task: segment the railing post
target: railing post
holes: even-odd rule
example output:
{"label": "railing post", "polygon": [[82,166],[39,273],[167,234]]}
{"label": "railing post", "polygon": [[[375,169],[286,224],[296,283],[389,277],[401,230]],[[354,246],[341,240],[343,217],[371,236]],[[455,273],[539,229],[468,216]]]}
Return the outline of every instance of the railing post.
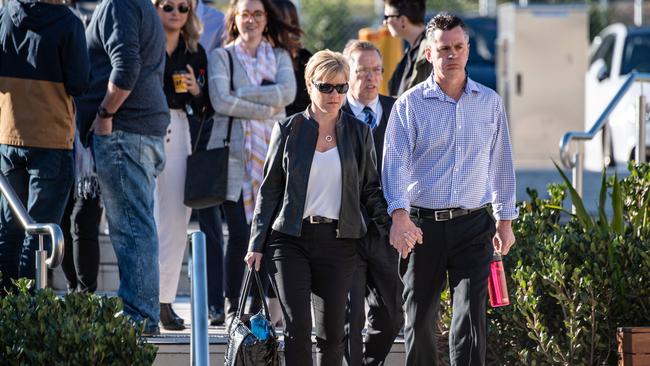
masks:
{"label": "railing post", "polygon": [[35,258],[36,262],[36,289],[43,289],[47,287],[48,277],[46,261],[47,261],[47,251],[44,250],[43,243],[43,235],[41,234],[37,237],[39,237],[39,248],[36,252]]}
{"label": "railing post", "polygon": [[637,118],[638,128],[637,136],[636,153],[635,159],[637,164],[641,164],[646,162],[646,128],[645,130],[646,122],[646,100],[645,95],[641,94],[638,101],[638,114]]}
{"label": "railing post", "polygon": [[[573,161],[572,176],[573,186],[581,198],[583,195],[583,185],[584,163],[584,140],[577,140],[577,149],[573,156]],[[572,210],[575,214],[575,206],[573,206]]]}
{"label": "railing post", "polygon": [[191,250],[190,260],[188,264],[188,268],[191,281],[191,365],[196,366],[209,366],[208,320],[207,311],[208,310],[207,297],[206,241],[204,232],[197,231],[191,234],[188,239]]}
{"label": "railing post", "polygon": [[[0,174],[0,191],[4,197],[7,204],[22,226],[25,230],[25,235],[39,235],[39,248],[35,252],[36,284],[36,289],[42,289],[46,287],[48,282],[48,278],[47,268],[55,268],[61,264],[64,253],[64,239],[63,234],[59,226],[55,224],[49,224],[35,223],[28,213],[4,175]],[[51,256],[47,258],[47,252],[44,248],[43,235],[48,235],[51,239]]]}

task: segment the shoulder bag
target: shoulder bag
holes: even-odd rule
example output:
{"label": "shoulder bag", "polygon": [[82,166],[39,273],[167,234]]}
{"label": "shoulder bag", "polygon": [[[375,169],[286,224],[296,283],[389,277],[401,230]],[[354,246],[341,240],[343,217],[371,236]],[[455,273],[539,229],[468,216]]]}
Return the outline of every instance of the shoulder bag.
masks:
{"label": "shoulder bag", "polygon": [[[228,120],[228,130],[226,138],[224,140],[224,146],[219,148],[197,151],[197,150],[206,117],[204,114],[192,152],[187,158],[187,164],[184,194],[184,204],[194,209],[201,209],[219,205],[225,201],[227,190],[229,148],[233,119],[231,115]],[[228,56],[230,71],[230,90],[234,92],[233,69],[233,62],[231,54],[226,50]]]}

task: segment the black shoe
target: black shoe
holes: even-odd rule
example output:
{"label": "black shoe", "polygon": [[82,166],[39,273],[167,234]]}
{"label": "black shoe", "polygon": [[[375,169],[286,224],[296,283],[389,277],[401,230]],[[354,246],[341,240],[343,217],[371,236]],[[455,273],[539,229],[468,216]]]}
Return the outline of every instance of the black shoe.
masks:
{"label": "black shoe", "polygon": [[147,337],[160,335],[160,328],[156,325],[157,326],[150,327],[146,327],[143,331],[142,336],[143,336]]}
{"label": "black shoe", "polygon": [[173,330],[175,331],[184,330],[185,328],[184,324],[180,322],[177,318],[174,317],[174,313],[172,309],[171,304],[166,304],[160,303],[160,322],[162,326],[165,330]]}
{"label": "black shoe", "polygon": [[225,320],[225,315],[222,309],[217,309],[214,305],[210,305],[208,314],[209,320],[209,324],[212,326],[216,326],[223,325]]}
{"label": "black shoe", "polygon": [[171,311],[172,315],[180,324],[184,324],[184,319],[182,318],[176,313],[171,305],[172,304],[169,304]]}

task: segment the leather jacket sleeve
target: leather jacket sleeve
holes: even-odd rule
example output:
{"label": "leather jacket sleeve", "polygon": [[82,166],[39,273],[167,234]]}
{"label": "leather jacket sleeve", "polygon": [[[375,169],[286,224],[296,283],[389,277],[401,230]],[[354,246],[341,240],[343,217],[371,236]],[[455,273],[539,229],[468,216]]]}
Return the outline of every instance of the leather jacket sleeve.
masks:
{"label": "leather jacket sleeve", "polygon": [[365,129],[363,145],[364,159],[363,169],[361,179],[361,203],[366,209],[366,211],[371,220],[374,221],[381,236],[387,235],[389,227],[390,218],[387,212],[387,204],[383,195],[376,166],[377,161],[374,142],[370,129]]}
{"label": "leather jacket sleeve", "polygon": [[248,251],[257,252],[263,252],[265,248],[267,239],[270,232],[277,209],[280,205],[284,194],[285,178],[282,165],[282,160],[286,138],[284,134],[280,123],[276,123],[273,128],[264,169],[264,177],[257,199],[253,218],[251,224],[251,234]]}

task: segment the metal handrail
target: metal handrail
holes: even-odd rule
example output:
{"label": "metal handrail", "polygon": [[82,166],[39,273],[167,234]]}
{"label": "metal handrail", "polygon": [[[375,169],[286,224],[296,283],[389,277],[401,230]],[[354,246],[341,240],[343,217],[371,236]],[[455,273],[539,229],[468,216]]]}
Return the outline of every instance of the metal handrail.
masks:
{"label": "metal handrail", "polygon": [[650,73],[644,73],[632,72],[627,78],[619,90],[596,121],[589,131],[572,131],[564,134],[560,142],[560,158],[565,168],[573,168],[577,162],[571,158],[569,151],[570,143],[574,140],[592,140],[598,132],[604,128],[611,114],[634,83],[641,81],[642,82],[650,81]]}
{"label": "metal handrail", "polygon": [[48,268],[57,268],[62,263],[64,252],[64,239],[63,234],[59,226],[53,223],[43,224],[37,223],[30,217],[22,203],[17,197],[15,192],[4,175],[0,174],[0,189],[14,215],[18,218],[27,235],[39,235],[39,249],[37,252],[37,261],[36,265],[37,269],[37,288],[44,288],[47,283],[47,272],[40,263],[40,260],[45,258],[45,252],[43,246],[43,235],[47,235],[51,237],[51,247],[50,256],[45,261]]}
{"label": "metal handrail", "polygon": [[209,366],[208,318],[207,283],[206,237],[203,232],[198,231],[188,235],[188,243],[190,246],[190,253],[188,263],[188,275],[191,281],[191,337],[190,341],[191,345],[191,365],[196,366]]}

